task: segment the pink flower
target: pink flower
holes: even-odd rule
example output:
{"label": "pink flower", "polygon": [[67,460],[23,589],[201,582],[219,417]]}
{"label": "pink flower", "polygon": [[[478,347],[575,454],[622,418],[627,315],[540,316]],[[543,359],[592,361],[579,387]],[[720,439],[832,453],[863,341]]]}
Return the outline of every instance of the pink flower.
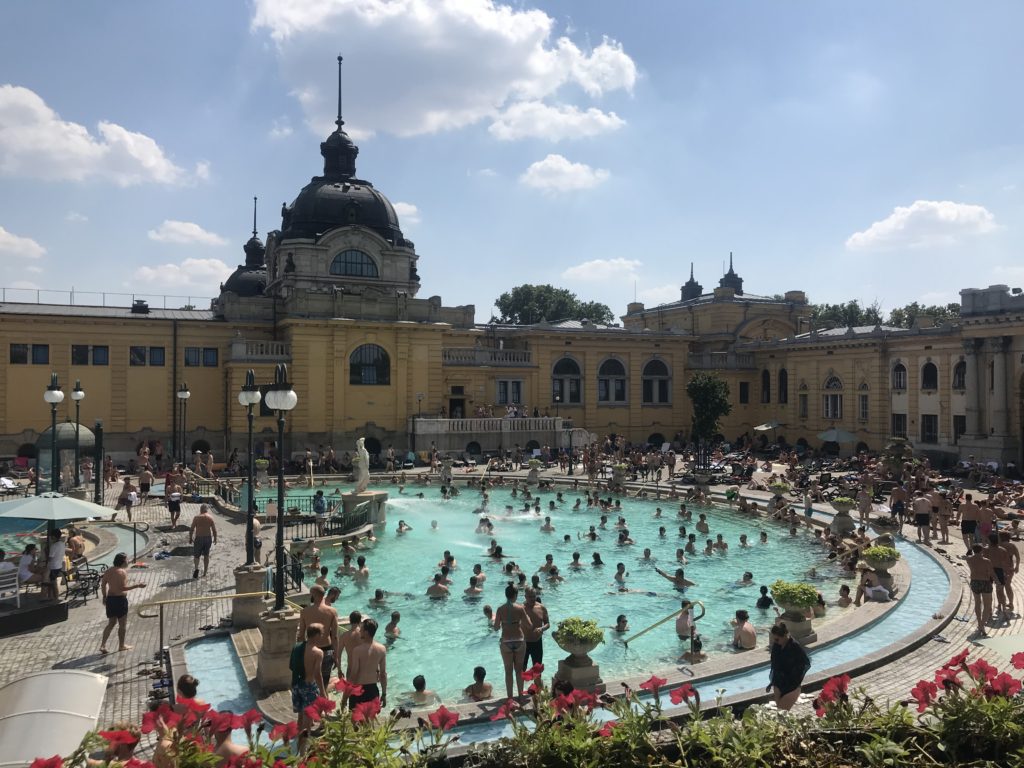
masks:
{"label": "pink flower", "polygon": [[531,668],[523,672],[522,678],[527,681],[531,681],[535,679],[539,679],[544,670],[544,665],[540,663],[535,663]]}
{"label": "pink flower", "polygon": [[697,695],[695,690],[690,683],[684,683],[670,692],[670,699],[673,705],[677,705]]}
{"label": "pink flower", "polygon": [[667,683],[666,679],[657,677],[656,675],[653,675],[647,680],[639,685],[640,689],[652,692],[656,695],[659,689]]}
{"label": "pink flower", "polygon": [[1024,669],[1024,652],[1019,652],[1011,656],[1011,663],[1015,669]]}
{"label": "pink flower", "polygon": [[293,721],[285,724],[279,724],[273,727],[269,735],[270,741],[275,741],[282,739],[287,742],[291,741],[297,737],[299,730],[297,722]]}
{"label": "pink flower", "polygon": [[459,715],[449,710],[442,704],[436,711],[428,715],[428,719],[433,727],[446,731],[455,726],[459,720]]}
{"label": "pink flower", "polygon": [[911,691],[911,695],[918,703],[918,712],[923,713],[930,703],[937,698],[938,688],[936,684],[925,680],[920,680],[917,684]]}
{"label": "pink flower", "polygon": [[352,711],[352,719],[354,723],[367,722],[375,718],[381,712],[381,703],[378,697],[373,699],[356,705]]}
{"label": "pink flower", "polygon": [[1000,695],[1009,698],[1014,696],[1022,690],[1022,682],[1004,672],[992,678],[986,689],[986,694],[990,695]]}
{"label": "pink flower", "polygon": [[491,721],[496,721],[514,716],[515,711],[520,708],[518,703],[512,699],[508,699],[506,703],[500,707],[496,713],[491,717]]}
{"label": "pink flower", "polygon": [[606,738],[610,737],[615,728],[616,728],[620,725],[619,721],[611,720],[605,723],[598,733],[599,736]]}

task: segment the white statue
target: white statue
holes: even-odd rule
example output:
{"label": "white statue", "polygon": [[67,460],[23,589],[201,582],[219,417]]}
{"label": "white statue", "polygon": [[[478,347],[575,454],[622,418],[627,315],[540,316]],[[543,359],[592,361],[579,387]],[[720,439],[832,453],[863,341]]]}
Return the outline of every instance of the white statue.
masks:
{"label": "white statue", "polygon": [[355,456],[353,458],[353,469],[356,486],[354,492],[359,493],[365,491],[369,483],[369,467],[370,459],[368,451],[365,448],[365,438],[359,438],[356,442]]}

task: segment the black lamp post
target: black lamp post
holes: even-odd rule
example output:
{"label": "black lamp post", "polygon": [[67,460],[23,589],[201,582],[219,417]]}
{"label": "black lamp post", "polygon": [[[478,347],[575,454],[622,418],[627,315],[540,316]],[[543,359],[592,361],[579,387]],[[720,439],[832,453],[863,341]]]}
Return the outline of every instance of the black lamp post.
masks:
{"label": "black lamp post", "polygon": [[556,418],[560,417],[559,416],[560,395],[555,393],[554,397],[554,401],[556,406]]}
{"label": "black lamp post", "polygon": [[571,425],[568,430],[568,467],[567,476],[573,476],[573,439]]}
{"label": "black lamp post", "polygon": [[75,416],[75,443],[74,466],[74,486],[77,488],[80,482],[80,448],[79,444],[80,416],[80,402],[85,396],[85,392],[81,386],[80,380],[76,380],[75,385],[71,395],[76,407]]}
{"label": "black lamp post", "polygon": [[183,382],[180,386],[177,392],[177,398],[179,399],[181,407],[181,425],[180,432],[181,436],[180,455],[180,459],[183,467],[187,466],[185,450],[186,443],[185,428],[187,421],[186,415],[187,411],[187,402],[191,395],[187,383]]}
{"label": "black lamp post", "polygon": [[248,496],[246,538],[246,565],[251,565],[255,562],[253,531],[253,518],[255,513],[254,490],[254,455],[253,432],[254,418],[253,407],[261,401],[261,394],[258,387],[255,383],[255,373],[253,369],[249,369],[246,374],[246,381],[238,395],[239,403],[247,408],[248,432],[247,454],[248,458]]}
{"label": "black lamp post", "polygon": [[275,606],[273,610],[280,611],[285,608],[285,585],[284,578],[285,560],[284,537],[285,486],[284,475],[284,439],[285,413],[297,406],[298,398],[287,379],[287,366],[283,363],[276,366],[275,381],[266,392],[266,403],[268,408],[277,411],[278,417],[278,477],[277,481],[278,493],[278,505],[276,535]]}
{"label": "black lamp post", "polygon": [[[43,395],[44,401],[50,404],[51,408],[51,491],[58,492],[59,488],[58,480],[59,476],[58,466],[59,462],[59,455],[56,432],[56,425],[57,407],[65,398],[58,380],[57,372],[52,372],[51,381]],[[40,480],[37,475],[37,488]]]}

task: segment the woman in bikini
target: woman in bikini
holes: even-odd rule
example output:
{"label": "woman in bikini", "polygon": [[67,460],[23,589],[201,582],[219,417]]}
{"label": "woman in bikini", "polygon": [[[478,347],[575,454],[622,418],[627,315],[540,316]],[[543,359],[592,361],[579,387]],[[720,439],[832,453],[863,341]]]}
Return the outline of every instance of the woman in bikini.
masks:
{"label": "woman in bikini", "polygon": [[512,699],[512,681],[514,672],[519,697],[523,695],[523,679],[522,674],[526,650],[526,644],[523,626],[530,619],[523,605],[515,602],[518,595],[516,587],[510,583],[505,590],[506,603],[498,607],[494,614],[493,627],[500,630],[500,650],[504,667],[507,698]]}

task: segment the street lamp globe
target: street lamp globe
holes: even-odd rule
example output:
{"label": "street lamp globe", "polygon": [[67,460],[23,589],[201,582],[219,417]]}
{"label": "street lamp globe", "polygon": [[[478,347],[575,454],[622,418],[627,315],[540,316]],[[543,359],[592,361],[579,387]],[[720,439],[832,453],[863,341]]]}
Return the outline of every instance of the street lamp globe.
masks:
{"label": "street lamp globe", "polygon": [[177,392],[177,396],[180,400],[185,401],[190,398],[191,394],[187,386],[187,384],[183,383]]}
{"label": "street lamp globe", "polygon": [[262,396],[258,389],[248,389],[246,385],[238,394],[238,402],[243,406],[254,406],[260,403]]}
{"label": "street lamp globe", "polygon": [[290,411],[296,407],[298,400],[297,395],[288,383],[285,382],[286,389],[269,389],[266,395],[266,406],[272,410],[279,411]]}
{"label": "street lamp globe", "polygon": [[62,403],[65,397],[58,382],[57,373],[51,374],[51,382],[43,394],[44,401],[54,406]]}
{"label": "street lamp globe", "polygon": [[74,401],[80,401],[84,399],[85,395],[85,391],[81,388],[80,381],[76,380],[75,388],[72,391],[71,396]]}

